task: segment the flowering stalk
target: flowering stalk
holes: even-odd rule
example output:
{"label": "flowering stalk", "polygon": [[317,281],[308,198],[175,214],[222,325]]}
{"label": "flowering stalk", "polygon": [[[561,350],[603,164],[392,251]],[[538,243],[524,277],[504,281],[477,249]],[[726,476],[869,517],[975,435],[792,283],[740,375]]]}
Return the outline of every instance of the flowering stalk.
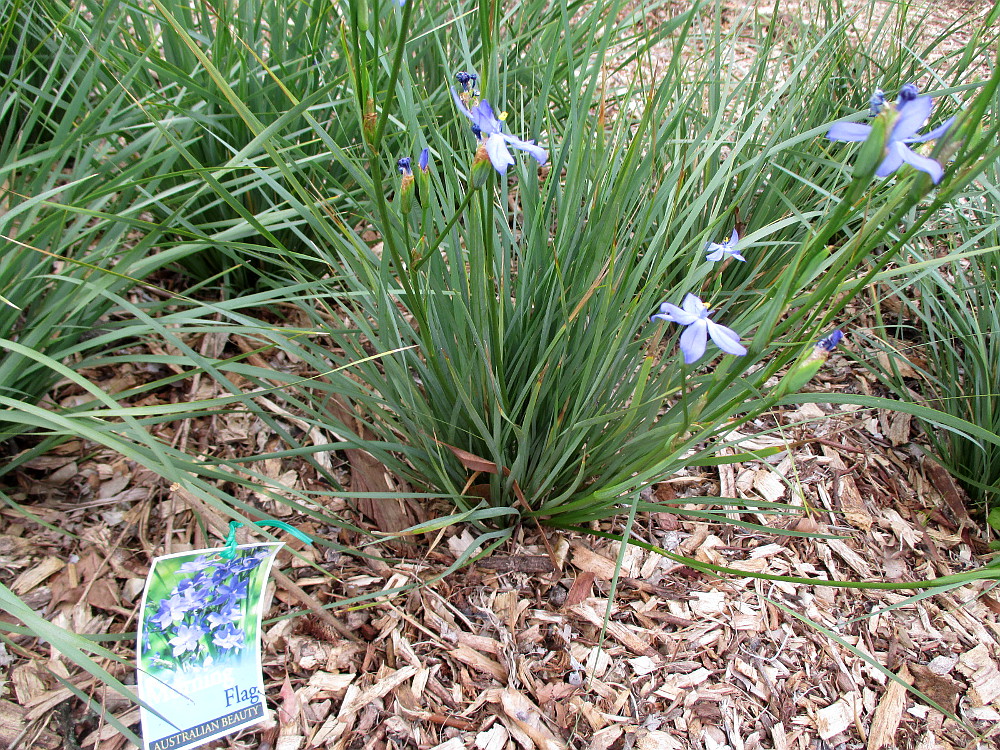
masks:
{"label": "flowering stalk", "polygon": [[429,165],[429,149],[425,147],[419,156],[416,177],[412,169],[412,160],[408,157],[400,158],[397,162],[397,167],[402,176],[400,186],[401,207],[404,215],[409,213],[413,204],[413,198],[415,192],[418,205],[426,206],[430,194]]}

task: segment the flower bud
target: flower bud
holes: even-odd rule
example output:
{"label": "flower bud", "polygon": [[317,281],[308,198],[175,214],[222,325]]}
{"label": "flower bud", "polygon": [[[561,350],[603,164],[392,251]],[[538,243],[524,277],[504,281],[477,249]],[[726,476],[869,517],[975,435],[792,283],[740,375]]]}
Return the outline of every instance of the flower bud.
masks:
{"label": "flower bud", "polygon": [[919,90],[915,84],[911,83],[907,83],[902,86],[898,94],[898,105],[904,104],[912,100],[917,98],[919,94]]}
{"label": "flower bud", "polygon": [[794,364],[779,383],[776,392],[779,397],[800,391],[816,374],[829,357],[829,355],[843,338],[843,333],[838,329],[816,343],[810,353]]}
{"label": "flower bud", "polygon": [[400,187],[400,194],[401,210],[404,215],[409,214],[412,208],[413,203],[414,185],[414,178],[412,174],[404,174],[401,180]]}
{"label": "flower bud", "polygon": [[399,193],[402,213],[405,215],[409,213],[412,207],[412,202],[415,185],[413,173],[411,167],[411,159],[408,157],[402,157],[397,162],[397,166],[402,176]]}
{"label": "flower bud", "polygon": [[875,118],[878,115],[885,103],[885,95],[881,88],[876,88],[869,100],[869,117]]}
{"label": "flower bud", "polygon": [[431,194],[431,188],[429,164],[429,149],[424,147],[418,159],[418,168],[415,173],[416,185],[416,194],[418,202],[422,206],[428,206]]}

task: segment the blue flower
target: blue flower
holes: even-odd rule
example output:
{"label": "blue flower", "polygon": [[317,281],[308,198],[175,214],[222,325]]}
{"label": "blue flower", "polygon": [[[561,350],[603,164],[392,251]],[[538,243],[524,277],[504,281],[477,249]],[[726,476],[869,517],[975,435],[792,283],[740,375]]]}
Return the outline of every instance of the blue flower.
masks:
{"label": "blue flower", "polygon": [[706,260],[713,262],[722,260],[727,254],[740,261],[745,261],[745,259],[736,248],[739,238],[738,231],[734,228],[732,233],[730,239],[722,243],[708,242],[705,249],[707,254]]}
{"label": "blue flower", "polygon": [[241,599],[246,598],[248,591],[248,581],[237,578],[233,578],[230,582],[222,584],[215,589],[215,602],[226,601],[232,599]]}
{"label": "blue flower", "polygon": [[484,100],[478,102],[472,109],[468,108],[454,88],[452,88],[453,98],[460,111],[471,120],[474,133],[481,139],[485,138],[482,145],[493,166],[500,174],[504,174],[508,166],[514,164],[514,160],[507,147],[508,144],[531,155],[540,164],[546,164],[548,152],[531,141],[525,141],[503,132],[503,122],[496,117],[490,104]]}
{"label": "blue flower", "polygon": [[833,351],[843,338],[843,332],[836,328],[832,333],[818,341],[815,348],[826,352],[827,354]]}
{"label": "blue flower", "polygon": [[401,174],[405,176],[412,176],[411,160],[410,157],[402,157],[397,162],[397,167]]}
{"label": "blue flower", "polygon": [[740,337],[731,329],[716,323],[709,319],[709,308],[694,294],[688,293],[684,299],[681,307],[666,302],[661,305],[660,313],[653,315],[651,319],[659,319],[680,324],[687,327],[680,337],[680,346],[686,364],[692,364],[701,358],[705,352],[708,336],[725,352],[735,355],[745,355],[747,350],[739,343]]}
{"label": "blue flower", "polygon": [[200,555],[194,559],[184,563],[178,568],[177,572],[180,573],[199,572],[210,566],[212,563],[208,555]]}
{"label": "blue flower", "polygon": [[229,598],[221,602],[220,609],[216,612],[211,612],[207,615],[206,620],[211,629],[216,629],[237,619],[239,615],[240,602],[233,598]]}
{"label": "blue flower", "polygon": [[195,587],[188,588],[175,594],[171,599],[175,598],[179,600],[181,606],[185,607],[188,611],[204,607],[213,594],[213,589],[207,586]]}
{"label": "blue flower", "polygon": [[248,553],[244,556],[235,558],[229,565],[229,569],[234,573],[239,574],[253,569],[259,566],[264,558],[253,554]]}
{"label": "blue flower", "polygon": [[190,608],[186,602],[179,596],[176,595],[161,601],[159,609],[153,619],[161,628],[165,628],[169,626],[174,622],[182,620]]}
{"label": "blue flower", "polygon": [[[928,119],[933,105],[931,97],[921,97],[915,85],[907,84],[901,89],[896,106],[896,114],[886,141],[884,158],[874,174],[882,179],[893,173],[906,163],[928,174],[936,185],[942,179],[944,170],[936,160],[918,154],[909,148],[907,144],[925,142],[943,136],[953,123],[954,117],[950,118],[940,126],[923,135],[918,132]],[[833,124],[826,136],[832,141],[853,142],[866,140],[872,131],[871,126],[858,123],[845,122]]]}
{"label": "blue flower", "polygon": [[206,631],[196,625],[188,625],[182,624],[177,627],[176,631],[177,635],[168,641],[173,647],[173,656],[176,657],[188,651],[194,651],[198,649],[200,640]]}
{"label": "blue flower", "polygon": [[220,650],[236,650],[240,648],[244,645],[245,635],[242,629],[237,628],[234,624],[230,624],[216,633],[213,637],[213,642]]}

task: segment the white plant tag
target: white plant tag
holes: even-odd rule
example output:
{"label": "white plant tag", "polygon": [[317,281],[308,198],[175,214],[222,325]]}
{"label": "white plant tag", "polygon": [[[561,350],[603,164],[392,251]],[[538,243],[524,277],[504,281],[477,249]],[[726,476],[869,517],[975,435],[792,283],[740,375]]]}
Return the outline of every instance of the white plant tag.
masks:
{"label": "white plant tag", "polygon": [[266,713],[260,651],[260,627],[264,592],[273,560],[282,543],[239,545],[231,559],[223,557],[228,548],[190,551],[156,558],[147,578],[141,605],[137,650],[138,696],[155,711],[140,708],[143,750],[176,750],[199,747],[211,740],[262,721]]}

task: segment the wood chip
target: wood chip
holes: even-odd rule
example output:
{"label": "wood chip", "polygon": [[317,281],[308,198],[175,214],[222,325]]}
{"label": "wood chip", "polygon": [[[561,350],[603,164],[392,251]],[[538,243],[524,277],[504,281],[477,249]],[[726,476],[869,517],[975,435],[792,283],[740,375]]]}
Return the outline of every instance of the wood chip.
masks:
{"label": "wood chip", "polygon": [[595,574],[590,571],[584,570],[575,579],[567,595],[563,606],[569,608],[580,604],[590,597],[595,579]]}
{"label": "wood chip", "polygon": [[48,578],[65,567],[65,563],[57,557],[49,556],[44,558],[36,564],[22,572],[12,583],[9,587],[17,594],[22,595],[32,590]]}
{"label": "wood chip", "polygon": [[[884,694],[875,711],[872,721],[867,744],[867,750],[879,750],[884,747],[897,747],[895,736],[901,721],[906,699],[907,690],[905,686],[896,681],[890,681]],[[905,664],[896,675],[907,684],[912,684],[912,677]]]}
{"label": "wood chip", "polygon": [[624,729],[620,726],[616,725],[612,725],[595,732],[592,736],[590,743],[587,747],[587,750],[608,750],[624,733]]}
{"label": "wood chip", "polygon": [[501,683],[506,683],[508,678],[507,670],[499,663],[466,646],[463,645],[448,652],[451,656],[482,673],[488,674]]}
{"label": "wood chip", "polygon": [[853,478],[849,476],[847,467],[836,450],[824,444],[823,453],[829,460],[829,467],[837,473],[837,479],[834,483],[835,495],[845,519],[852,525],[865,531],[870,531],[873,524],[873,519],[866,506]]}
{"label": "wood chip", "polygon": [[[25,708],[6,700],[0,700],[0,747],[12,747],[15,741],[21,739],[28,725]],[[64,745],[60,739],[48,732],[42,732],[35,740],[36,744],[32,746],[32,750],[53,750]]]}
{"label": "wood chip", "polygon": [[968,696],[973,706],[987,706],[1000,699],[1000,673],[985,644],[980,644],[960,656],[958,668],[967,678],[971,685]]}
{"label": "wood chip", "polygon": [[540,711],[528,698],[513,689],[507,688],[500,693],[500,704],[507,719],[532,741],[537,750],[566,750],[567,745],[561,740],[546,726]]}
{"label": "wood chip", "polygon": [[856,552],[847,545],[843,540],[837,539],[830,539],[826,541],[827,546],[832,550],[849,566],[860,576],[867,579],[872,578],[874,574],[868,563]]}
{"label": "wood chip", "polygon": [[[648,656],[658,663],[662,664],[664,660],[662,655],[650,646],[649,642],[638,635],[623,624],[612,620],[607,623],[607,632],[609,636],[623,645],[635,654]],[[572,612],[593,625],[604,628],[605,620],[602,610],[601,615],[590,604],[582,604],[571,608]],[[598,601],[592,599],[591,602]]]}
{"label": "wood chip", "polygon": [[616,566],[614,561],[600,555],[581,544],[571,545],[572,553],[571,564],[578,569],[592,573],[598,580],[613,580]]}
{"label": "wood chip", "polygon": [[913,676],[913,684],[929,698],[947,710],[954,713],[957,707],[958,700],[963,691],[956,682],[943,674],[939,674],[928,666],[917,664],[911,664],[910,669]]}
{"label": "wood chip", "polygon": [[684,746],[675,736],[670,733],[665,731],[646,729],[641,729],[637,732],[636,743],[637,750],[684,750]]}
{"label": "wood chip", "polygon": [[831,705],[816,712],[816,724],[817,732],[822,739],[828,740],[843,732],[854,723],[859,711],[863,711],[859,695],[855,693],[848,693]]}
{"label": "wood chip", "polygon": [[[475,747],[479,750],[504,750],[510,737],[510,732],[500,723],[496,723],[488,730],[477,734],[475,740]],[[464,750],[464,742],[460,747]]]}
{"label": "wood chip", "polygon": [[374,701],[383,698],[404,682],[410,679],[418,672],[414,666],[407,666],[395,671],[389,671],[370,687],[362,689],[353,684],[349,686],[348,691],[337,715],[329,718],[310,740],[312,745],[320,745],[325,742],[338,740],[348,732],[354,723],[357,713]]}

